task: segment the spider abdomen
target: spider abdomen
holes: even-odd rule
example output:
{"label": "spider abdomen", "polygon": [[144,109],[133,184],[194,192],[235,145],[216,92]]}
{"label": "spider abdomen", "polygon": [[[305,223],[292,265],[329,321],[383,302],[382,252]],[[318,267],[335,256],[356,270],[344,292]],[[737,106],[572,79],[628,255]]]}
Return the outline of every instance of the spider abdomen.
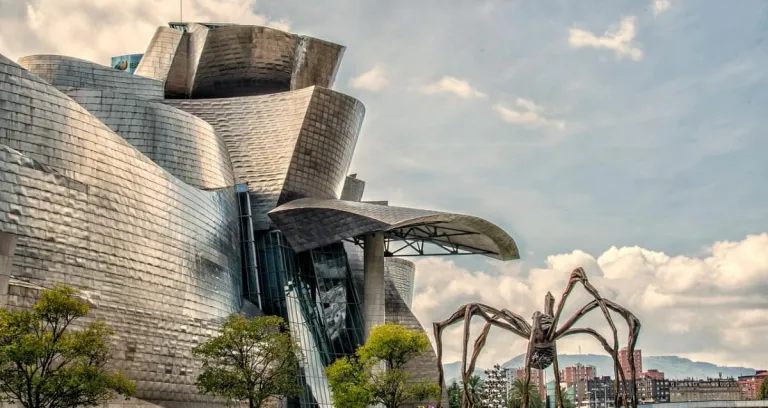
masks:
{"label": "spider abdomen", "polygon": [[532,368],[540,369],[544,369],[550,366],[553,362],[555,358],[556,353],[554,344],[548,343],[550,344],[533,344],[530,364]]}

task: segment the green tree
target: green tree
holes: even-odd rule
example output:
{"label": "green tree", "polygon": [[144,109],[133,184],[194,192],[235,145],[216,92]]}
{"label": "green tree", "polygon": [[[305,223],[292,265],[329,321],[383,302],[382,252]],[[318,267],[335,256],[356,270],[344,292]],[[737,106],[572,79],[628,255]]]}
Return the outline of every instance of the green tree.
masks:
{"label": "green tree", "polygon": [[119,395],[128,396],[135,392],[135,384],[127,379],[122,373],[108,371],[106,367],[111,358],[108,339],[113,333],[102,321],[96,321],[85,325],[79,330],[74,329],[77,320],[86,316],[90,308],[87,302],[78,298],[76,290],[66,286],[58,286],[52,289],[42,291],[41,297],[31,310],[10,310],[0,309],[0,401],[14,401],[26,408],[41,408],[91,406],[102,404]]}
{"label": "green tree", "polygon": [[539,391],[533,383],[532,381],[529,385],[526,390],[526,388],[523,380],[519,379],[515,379],[510,386],[509,401],[508,408],[518,408],[522,407],[523,395],[528,394],[528,408],[544,408],[544,403],[541,398]]}
{"label": "green tree", "polygon": [[575,404],[571,397],[569,395],[566,388],[561,388],[561,393],[563,400],[563,407],[561,408],[575,408]]}
{"label": "green tree", "polygon": [[[483,404],[482,401],[484,396],[485,388],[485,383],[480,377],[476,375],[472,375],[467,382],[468,390],[473,399],[475,403],[475,407],[482,408]],[[462,391],[463,393],[463,386]]]}
{"label": "green tree", "polygon": [[764,400],[768,399],[768,377],[765,377],[762,382],[757,394],[757,399],[760,400]]}
{"label": "green tree", "polygon": [[447,388],[447,393],[449,405],[449,408],[460,408],[462,403],[462,390],[460,385],[454,380]]}
{"label": "green tree", "polygon": [[303,388],[298,383],[301,352],[297,342],[290,335],[282,318],[274,316],[263,316],[250,319],[238,314],[232,314],[226,320],[221,328],[219,335],[194,348],[192,354],[202,359],[202,370],[197,379],[197,386],[201,393],[222,397],[230,401],[248,401],[250,408],[260,407],[269,398],[281,398],[299,395]]}
{"label": "green tree", "polygon": [[420,401],[439,397],[439,384],[422,381],[414,381],[404,369],[404,364],[430,349],[430,344],[426,334],[421,331],[408,329],[397,324],[385,324],[374,327],[367,342],[357,350],[354,356],[339,358],[325,370],[333,396],[334,406],[338,408],[360,408],[370,405],[382,404],[388,408],[396,408],[407,402]]}

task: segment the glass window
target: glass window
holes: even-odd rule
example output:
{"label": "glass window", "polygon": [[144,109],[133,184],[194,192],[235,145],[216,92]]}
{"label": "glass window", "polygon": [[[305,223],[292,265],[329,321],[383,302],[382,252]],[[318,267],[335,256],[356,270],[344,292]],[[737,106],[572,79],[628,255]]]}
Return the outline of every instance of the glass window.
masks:
{"label": "glass window", "polygon": [[354,286],[343,244],[337,243],[325,247],[296,254],[284,239],[279,231],[262,231],[257,234],[255,241],[256,262],[261,288],[261,300],[264,313],[282,316],[289,324],[292,334],[300,343],[304,356],[301,378],[297,379],[306,388],[303,396],[289,401],[289,406],[332,406],[328,385],[323,370],[339,357],[350,355],[364,342],[361,305]]}

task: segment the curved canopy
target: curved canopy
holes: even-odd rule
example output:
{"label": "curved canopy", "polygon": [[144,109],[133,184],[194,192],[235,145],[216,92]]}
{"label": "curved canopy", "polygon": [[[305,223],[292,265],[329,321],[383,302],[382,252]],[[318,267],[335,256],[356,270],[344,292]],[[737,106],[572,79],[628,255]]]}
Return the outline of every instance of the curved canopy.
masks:
{"label": "curved canopy", "polygon": [[[478,217],[434,211],[388,206],[379,204],[329,199],[303,198],[286,203],[269,212],[269,216],[297,252],[316,248],[343,240],[353,239],[369,233],[384,232],[387,243],[395,241],[404,242],[406,247],[416,251],[420,255],[425,255],[422,244],[429,243],[437,246],[451,254],[471,253],[481,254],[505,261],[519,259],[519,253],[516,243],[508,234],[495,225]],[[402,256],[388,247],[388,255]]]}

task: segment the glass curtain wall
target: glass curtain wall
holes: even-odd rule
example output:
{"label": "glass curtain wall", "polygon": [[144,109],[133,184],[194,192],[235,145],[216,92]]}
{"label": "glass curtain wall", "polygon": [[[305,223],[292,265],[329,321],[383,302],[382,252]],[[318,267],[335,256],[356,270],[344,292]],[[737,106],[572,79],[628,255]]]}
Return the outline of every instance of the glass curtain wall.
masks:
{"label": "glass curtain wall", "polygon": [[240,240],[241,250],[241,264],[243,296],[261,309],[262,308],[260,290],[260,284],[256,259],[255,238],[253,229],[250,200],[246,185],[236,185],[239,207]]}
{"label": "glass curtain wall", "polygon": [[360,299],[354,288],[345,251],[341,243],[297,254],[292,250],[279,231],[261,233],[256,240],[256,249],[261,280],[262,304],[264,313],[282,316],[288,321],[293,336],[299,341],[304,353],[301,382],[306,391],[301,398],[288,402],[292,406],[332,406],[327,380],[323,372],[336,358],[352,354],[364,341]]}

